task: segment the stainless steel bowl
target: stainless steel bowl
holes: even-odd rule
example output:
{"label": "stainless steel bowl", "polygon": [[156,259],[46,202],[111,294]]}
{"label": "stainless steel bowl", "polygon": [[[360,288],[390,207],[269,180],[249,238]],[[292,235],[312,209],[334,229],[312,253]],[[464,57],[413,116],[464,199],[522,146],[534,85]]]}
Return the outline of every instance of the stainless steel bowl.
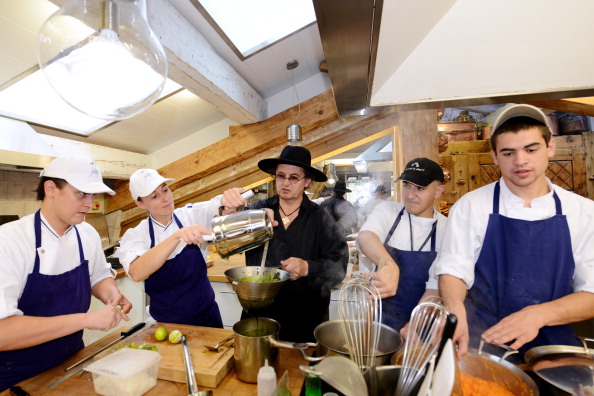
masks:
{"label": "stainless steel bowl", "polygon": [[232,268],[225,271],[225,275],[231,283],[234,291],[236,292],[240,303],[245,310],[266,308],[271,305],[282,286],[289,280],[290,276],[288,272],[275,268],[264,268],[264,273],[279,274],[280,280],[276,282],[268,283],[259,283],[242,281],[238,280],[247,276],[255,276],[260,274],[260,267],[252,266],[245,266]]}
{"label": "stainless steel bowl", "polygon": [[503,386],[509,391],[516,396],[539,396],[539,391],[534,381],[518,367],[511,363],[491,354],[483,352],[479,354],[477,350],[470,348],[468,352],[458,363],[461,372],[481,379],[499,384]]}

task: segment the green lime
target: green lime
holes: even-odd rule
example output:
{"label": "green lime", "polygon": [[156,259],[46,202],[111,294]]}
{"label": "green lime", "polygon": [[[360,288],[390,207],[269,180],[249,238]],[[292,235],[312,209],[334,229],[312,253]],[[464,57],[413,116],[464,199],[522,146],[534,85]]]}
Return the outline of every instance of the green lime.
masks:
{"label": "green lime", "polygon": [[168,333],[167,329],[163,327],[160,327],[155,331],[154,336],[157,341],[162,341],[166,339],[167,339]]}
{"label": "green lime", "polygon": [[178,330],[174,330],[170,332],[169,337],[169,341],[174,344],[179,343],[181,340],[182,333]]}

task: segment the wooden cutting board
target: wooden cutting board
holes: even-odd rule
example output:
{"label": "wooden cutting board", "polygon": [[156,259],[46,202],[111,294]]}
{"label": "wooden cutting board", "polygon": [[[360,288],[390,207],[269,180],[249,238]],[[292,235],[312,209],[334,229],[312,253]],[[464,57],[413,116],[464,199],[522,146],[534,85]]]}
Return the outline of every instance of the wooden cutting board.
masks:
{"label": "wooden cutting board", "polygon": [[[116,345],[126,345],[133,342],[138,345],[145,343],[155,345],[161,357],[158,374],[159,379],[185,383],[186,379],[183,354],[183,348],[181,343],[173,344],[168,341],[155,341],[154,334],[157,328],[164,327],[170,332],[176,329],[186,336],[187,342],[189,348],[198,385],[215,389],[234,365],[234,357],[233,340],[228,342],[216,352],[210,352],[203,345],[213,346],[234,332],[232,330],[176,324],[158,322],[123,340]],[[116,346],[110,350],[97,355],[96,359],[103,357],[112,352]]]}

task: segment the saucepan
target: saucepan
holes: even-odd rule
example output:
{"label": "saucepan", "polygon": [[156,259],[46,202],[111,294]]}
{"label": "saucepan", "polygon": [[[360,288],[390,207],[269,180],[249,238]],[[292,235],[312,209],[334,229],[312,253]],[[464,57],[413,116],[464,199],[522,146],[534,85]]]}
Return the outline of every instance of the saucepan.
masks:
{"label": "saucepan", "polygon": [[[314,336],[317,342],[315,343],[307,343],[308,347],[316,348],[317,352],[317,357],[307,355],[304,349],[300,349],[305,360],[311,362],[316,362],[321,360],[328,356],[338,355],[350,358],[350,355],[348,351],[347,342],[342,329],[342,319],[323,322],[314,329]],[[376,366],[389,365],[393,354],[402,344],[402,338],[400,333],[386,325],[380,324],[381,328],[379,334],[378,350],[374,356],[373,363]]]}
{"label": "saucepan", "polygon": [[307,344],[298,344],[287,342],[279,341],[278,336],[280,329],[280,324],[273,319],[260,317],[261,318],[249,318],[241,320],[233,325],[235,341],[234,355],[235,361],[235,371],[238,378],[242,381],[250,383],[256,383],[259,369],[265,365],[266,359],[269,365],[276,366],[278,356],[278,352],[277,348],[287,348],[294,349],[307,348]]}

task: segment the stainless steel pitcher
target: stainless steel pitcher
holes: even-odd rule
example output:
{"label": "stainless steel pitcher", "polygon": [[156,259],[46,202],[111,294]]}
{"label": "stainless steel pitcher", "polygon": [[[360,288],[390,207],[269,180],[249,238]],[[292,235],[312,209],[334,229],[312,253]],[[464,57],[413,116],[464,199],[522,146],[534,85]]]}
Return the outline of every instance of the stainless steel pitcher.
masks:
{"label": "stainless steel pitcher", "polygon": [[223,258],[227,258],[233,255],[259,246],[272,238],[274,234],[272,222],[266,210],[262,209],[242,211],[224,216],[214,217],[212,221],[211,226],[213,237],[213,241],[219,254]]}

